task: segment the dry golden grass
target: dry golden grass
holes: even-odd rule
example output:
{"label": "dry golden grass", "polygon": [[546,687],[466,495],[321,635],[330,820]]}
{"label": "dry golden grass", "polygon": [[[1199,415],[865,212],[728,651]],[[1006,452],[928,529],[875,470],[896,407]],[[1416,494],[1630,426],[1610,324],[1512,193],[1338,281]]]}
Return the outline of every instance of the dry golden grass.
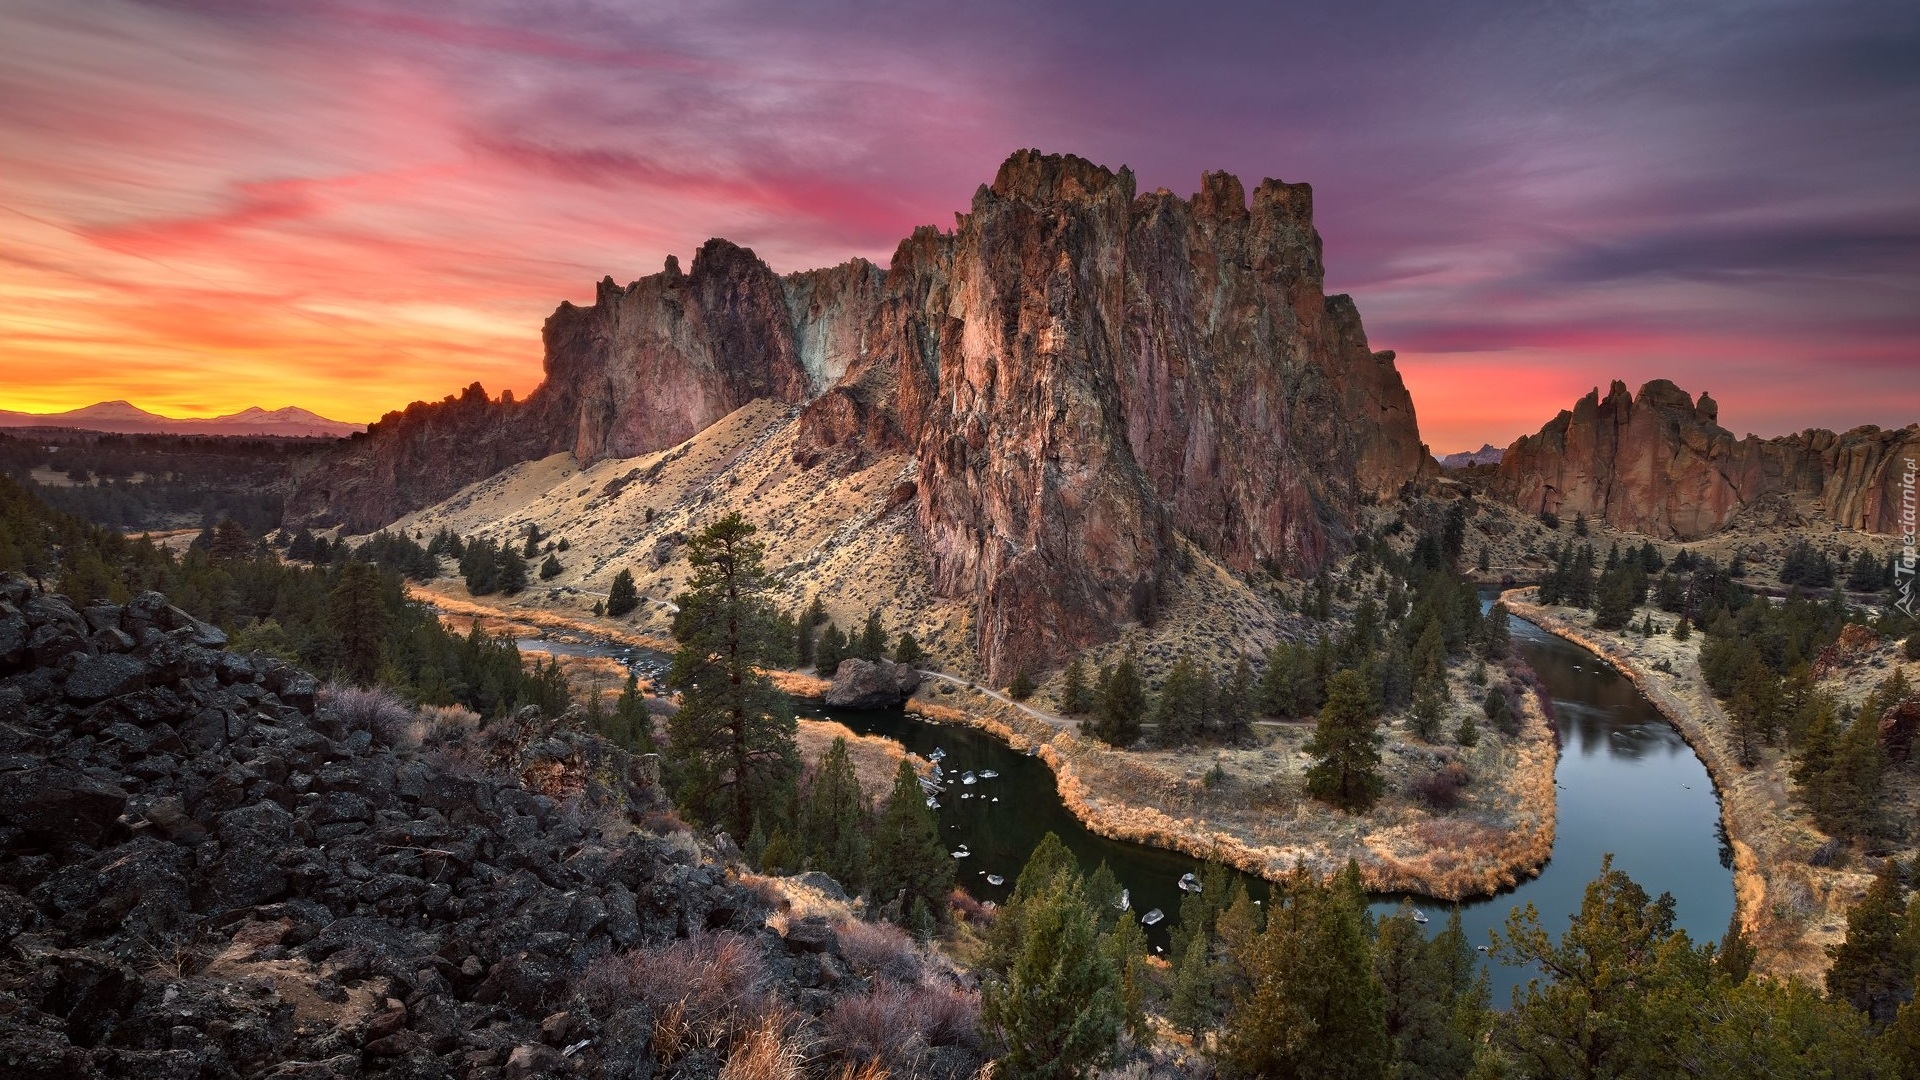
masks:
{"label": "dry golden grass", "polygon": [[[875,801],[883,799],[891,788],[901,760],[909,756],[897,741],[878,736],[855,734],[843,724],[828,720],[802,719],[797,722],[796,741],[801,757],[811,764],[825,754],[836,738],[845,739],[855,772],[864,793]],[[916,769],[924,768],[924,763],[915,760]]]}
{"label": "dry golden grass", "polygon": [[831,681],[817,676],[796,671],[776,670],[767,672],[776,687],[794,697],[816,699],[822,697],[831,685]]}
{"label": "dry golden grass", "polygon": [[[1710,773],[1720,796],[1722,823],[1734,853],[1736,908],[1743,926],[1758,948],[1757,970],[1773,976],[1799,978],[1818,985],[1829,963],[1826,947],[1844,940],[1846,909],[1862,895],[1871,876],[1859,868],[1809,866],[1806,859],[1829,839],[1795,797],[1788,758],[1769,750],[1754,768],[1742,766],[1732,743],[1730,722],[1700,676],[1697,658],[1698,636],[1684,644],[1661,635],[1648,639],[1594,629],[1590,613],[1560,607],[1544,608],[1532,602],[1532,589],[1510,590],[1502,598],[1515,614],[1598,655],[1636,685],[1691,746]],[[1883,643],[1878,655],[1856,672],[1844,672],[1822,684],[1822,689],[1857,702],[1894,664],[1892,643]],[[1891,801],[1911,815],[1917,802],[1912,776],[1896,774]],[[1910,847],[1895,854],[1908,859],[1916,853]],[[1673,669],[1671,673],[1653,669],[1661,661]]]}

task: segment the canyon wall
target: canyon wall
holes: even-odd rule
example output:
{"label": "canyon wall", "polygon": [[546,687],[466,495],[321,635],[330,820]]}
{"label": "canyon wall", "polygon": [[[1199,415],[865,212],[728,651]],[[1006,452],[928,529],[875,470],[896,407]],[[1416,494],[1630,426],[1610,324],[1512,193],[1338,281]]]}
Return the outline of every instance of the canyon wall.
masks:
{"label": "canyon wall", "polygon": [[1528,512],[1581,513],[1619,528],[1686,541],[1718,532],[1742,507],[1771,494],[1797,494],[1817,498],[1832,522],[1855,529],[1888,534],[1899,530],[1905,461],[1920,458],[1920,424],[1887,431],[1867,425],[1840,434],[1818,428],[1766,440],[1750,435],[1738,440],[1718,423],[1718,406],[1705,392],[1696,400],[1665,379],[1646,383],[1635,396],[1616,380],[1603,400],[1595,389],[1532,436],[1519,438],[1505,453],[1492,481],[1495,495]]}
{"label": "canyon wall", "polygon": [[546,380],[523,404],[459,398],[393,415],[301,478],[288,520],[367,531],[517,461],[565,450],[584,463],[669,447],[757,396],[806,405],[796,438],[795,467],[842,474],[883,452],[910,451],[918,465],[913,508],[937,591],[976,602],[979,657],[992,678],[1051,663],[1152,613],[1178,563],[1178,533],[1235,569],[1310,573],[1347,544],[1362,503],[1389,498],[1434,465],[1420,442],[1412,403],[1388,353],[1372,351],[1351,300],[1327,295],[1308,185],[1265,181],[1249,197],[1236,177],[1208,172],[1192,199],[1135,191],[1134,176],[1075,158],[1022,150],[1008,159],[949,232],[923,226],[900,244],[885,272],[863,261],[778,278],[748,250],[710,240],[685,276],[675,266],[623,288],[604,281],[592,307],[562,306],[546,324]]}

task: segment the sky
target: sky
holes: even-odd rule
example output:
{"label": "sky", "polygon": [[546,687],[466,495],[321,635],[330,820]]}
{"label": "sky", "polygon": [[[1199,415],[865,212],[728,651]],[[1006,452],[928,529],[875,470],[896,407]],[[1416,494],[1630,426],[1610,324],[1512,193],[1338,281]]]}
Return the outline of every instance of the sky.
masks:
{"label": "sky", "polygon": [[0,409],[54,411],[119,397],[173,416],[295,404],[357,423],[477,381],[524,396],[540,379],[540,323],[560,300],[588,303],[600,277],[627,282],[724,235],[786,272],[863,256],[883,264],[916,224],[947,226],[1010,151],[1029,146],[1134,168],[1141,188],[1193,192],[1203,169],[1313,183],[1330,290],[1353,294],[1375,349],[1395,349],[1426,439],[1437,452],[1510,443],[1595,386],[1663,377],[1715,397],[1736,435],[1920,420],[1920,3],[1480,0],[1176,5],[1128,3],[661,3],[525,0],[432,4],[391,0],[0,0]]}

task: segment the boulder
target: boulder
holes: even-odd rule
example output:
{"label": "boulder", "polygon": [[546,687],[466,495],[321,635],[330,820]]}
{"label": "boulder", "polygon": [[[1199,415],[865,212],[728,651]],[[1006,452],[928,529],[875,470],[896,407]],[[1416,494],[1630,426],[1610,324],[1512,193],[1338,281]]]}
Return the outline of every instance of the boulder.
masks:
{"label": "boulder", "polygon": [[97,844],[113,828],[128,802],[128,793],[119,787],[58,766],[44,765],[36,768],[21,769],[0,773],[0,819],[44,838],[73,839],[90,845]]}
{"label": "boulder", "polygon": [[876,661],[852,658],[840,662],[830,687],[822,697],[825,704],[842,708],[873,709],[898,706],[918,688],[922,680],[918,671],[911,667],[883,659]]}
{"label": "boulder", "polygon": [[1891,706],[1883,713],[1878,722],[1879,741],[1891,760],[1897,763],[1907,761],[1912,755],[1916,735],[1920,733],[1920,697],[1909,697]]}
{"label": "boulder", "polygon": [[150,671],[148,665],[133,656],[121,654],[108,654],[89,657],[79,663],[69,675],[65,687],[66,699],[77,703],[87,704],[145,689]]}

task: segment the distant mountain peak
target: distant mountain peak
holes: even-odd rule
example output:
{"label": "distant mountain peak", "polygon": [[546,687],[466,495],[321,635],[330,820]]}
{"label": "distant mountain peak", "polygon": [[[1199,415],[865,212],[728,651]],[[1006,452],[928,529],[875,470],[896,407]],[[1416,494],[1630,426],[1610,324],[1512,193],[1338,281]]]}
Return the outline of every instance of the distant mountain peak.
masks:
{"label": "distant mountain peak", "polygon": [[255,406],[227,415],[203,418],[174,418],[148,411],[120,398],[58,413],[34,413],[0,410],[0,428],[72,428],[118,434],[188,434],[229,436],[342,437],[364,430],[366,426],[336,421],[291,404],[271,411]]}
{"label": "distant mountain peak", "polygon": [[1458,452],[1437,457],[1440,466],[1445,469],[1456,469],[1476,465],[1500,463],[1505,450],[1484,442],[1479,450]]}

